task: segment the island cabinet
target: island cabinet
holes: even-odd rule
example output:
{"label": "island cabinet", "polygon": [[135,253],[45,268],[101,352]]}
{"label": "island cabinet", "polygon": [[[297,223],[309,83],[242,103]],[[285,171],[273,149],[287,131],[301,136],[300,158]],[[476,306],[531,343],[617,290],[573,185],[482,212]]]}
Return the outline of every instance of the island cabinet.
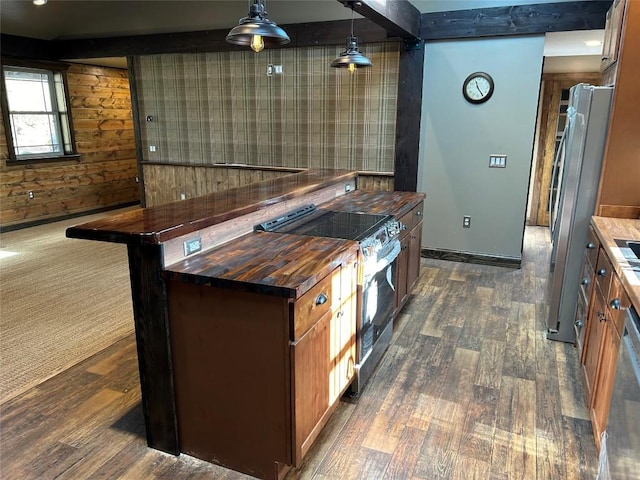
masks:
{"label": "island cabinet", "polygon": [[[325,244],[334,246],[337,258],[334,262],[321,250],[302,259],[307,237],[264,233],[240,240],[239,251],[265,237],[265,249],[275,242],[285,245],[262,258],[259,253],[247,263],[249,270],[261,269],[264,280],[257,282],[220,283],[221,276],[208,279],[206,266],[209,262],[224,265],[223,270],[233,271],[234,265],[228,254],[237,247],[229,246],[171,267],[166,272],[169,322],[180,450],[193,456],[264,479],[281,479],[290,466],[300,464],[353,378],[355,361],[357,289],[359,271],[357,242],[327,239]],[[328,262],[335,268],[311,286],[305,281],[300,289],[284,286],[285,277],[307,277],[299,274],[304,267],[289,259],[284,252],[290,249],[304,263]],[[283,288],[272,288],[274,282]]]}
{"label": "island cabinet", "polygon": [[397,277],[396,302],[396,309],[399,310],[405,305],[412,290],[419,277],[423,213],[424,203],[422,200],[409,211],[399,219],[402,226],[402,231],[400,236],[401,250],[397,262]]}

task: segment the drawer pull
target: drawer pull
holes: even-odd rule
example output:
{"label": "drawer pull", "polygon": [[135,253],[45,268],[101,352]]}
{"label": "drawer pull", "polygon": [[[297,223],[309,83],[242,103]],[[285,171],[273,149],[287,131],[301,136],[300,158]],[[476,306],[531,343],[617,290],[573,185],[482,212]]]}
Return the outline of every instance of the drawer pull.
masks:
{"label": "drawer pull", "polygon": [[586,247],[588,249],[593,249],[595,248],[595,244],[593,242],[589,242]]}
{"label": "drawer pull", "polygon": [[418,216],[422,216],[423,214],[423,212],[421,211],[417,211],[416,214]]}
{"label": "drawer pull", "polygon": [[616,298],[614,298],[610,303],[610,307],[615,310],[624,310],[624,309],[621,304],[620,299]]}
{"label": "drawer pull", "polygon": [[588,286],[590,282],[590,279],[587,277],[586,277],[582,279],[581,284],[581,285],[586,286]]}
{"label": "drawer pull", "polygon": [[328,297],[326,294],[322,293],[320,293],[316,298],[315,303],[316,305],[320,305],[324,304],[328,301]]}
{"label": "drawer pull", "polygon": [[606,276],[607,272],[606,269],[603,268],[599,270],[598,269],[597,274],[598,276],[602,277]]}
{"label": "drawer pull", "polygon": [[584,324],[584,322],[583,321],[579,319],[574,322],[574,325],[578,328],[582,328]]}

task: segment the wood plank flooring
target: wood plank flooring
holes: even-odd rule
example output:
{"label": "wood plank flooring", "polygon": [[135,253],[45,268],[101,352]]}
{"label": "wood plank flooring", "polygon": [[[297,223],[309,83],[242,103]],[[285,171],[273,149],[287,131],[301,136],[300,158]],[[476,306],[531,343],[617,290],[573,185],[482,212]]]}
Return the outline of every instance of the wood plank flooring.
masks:
{"label": "wood plank flooring", "polygon": [[[595,478],[597,460],[578,362],[574,346],[545,340],[545,295],[548,251],[547,229],[527,227],[522,269],[514,269],[422,259],[421,277],[396,326],[392,345],[359,399],[342,401],[311,451],[303,467],[290,473],[287,480],[365,480],[506,479],[566,480]],[[184,455],[176,457],[146,448],[134,339],[131,335],[98,354],[0,406],[0,477],[4,479],[214,479],[237,480],[252,478]]]}

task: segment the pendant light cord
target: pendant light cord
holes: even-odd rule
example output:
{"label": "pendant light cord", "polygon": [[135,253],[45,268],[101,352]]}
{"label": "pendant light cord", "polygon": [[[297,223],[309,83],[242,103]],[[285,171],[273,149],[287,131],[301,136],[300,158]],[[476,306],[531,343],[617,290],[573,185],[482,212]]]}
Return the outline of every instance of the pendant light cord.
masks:
{"label": "pendant light cord", "polygon": [[354,14],[353,5],[351,5],[351,9],[352,13],[351,18],[351,37],[355,36],[354,35]]}

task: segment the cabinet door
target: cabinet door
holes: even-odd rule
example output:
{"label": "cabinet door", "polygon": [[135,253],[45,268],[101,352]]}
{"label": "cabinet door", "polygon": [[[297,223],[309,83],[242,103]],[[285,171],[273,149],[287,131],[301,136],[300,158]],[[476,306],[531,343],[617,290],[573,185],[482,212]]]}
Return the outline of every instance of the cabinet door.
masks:
{"label": "cabinet door", "polygon": [[605,35],[603,49],[603,53],[600,70],[603,71],[616,62],[617,60],[621,34],[625,3],[625,0],[615,0],[606,15]]}
{"label": "cabinet door", "polygon": [[314,431],[330,406],[331,373],[334,365],[330,362],[331,348],[331,335],[330,328],[332,317],[331,311],[327,313],[316,323],[297,341],[292,344],[293,398],[294,460],[294,464],[298,465],[309,448],[315,436]]}
{"label": "cabinet door", "polygon": [[604,299],[597,289],[593,296],[594,303],[590,315],[585,347],[584,364],[584,369],[589,399],[588,403],[591,407],[595,390],[595,383],[601,349],[606,323]]}
{"label": "cabinet door", "polygon": [[409,248],[410,238],[408,234],[401,238],[401,250],[396,262],[396,309],[399,309],[404,303],[408,295],[408,276]]}
{"label": "cabinet door", "polygon": [[422,223],[418,223],[412,230],[410,234],[409,243],[407,283],[407,295],[411,292],[419,277],[420,268],[421,250]]}
{"label": "cabinet door", "polygon": [[597,381],[595,385],[595,393],[592,404],[591,415],[596,442],[599,448],[601,435],[606,427],[613,388],[617,363],[618,353],[620,345],[620,337],[614,326],[613,322],[608,317],[604,331],[604,336],[602,344],[602,352],[598,374]]}
{"label": "cabinet door", "polygon": [[340,303],[334,310],[332,318],[332,327],[331,331],[332,341],[332,361],[335,365],[333,369],[333,388],[330,394],[330,402],[335,403],[353,380],[356,354],[356,323],[358,266],[355,258],[341,267]]}

